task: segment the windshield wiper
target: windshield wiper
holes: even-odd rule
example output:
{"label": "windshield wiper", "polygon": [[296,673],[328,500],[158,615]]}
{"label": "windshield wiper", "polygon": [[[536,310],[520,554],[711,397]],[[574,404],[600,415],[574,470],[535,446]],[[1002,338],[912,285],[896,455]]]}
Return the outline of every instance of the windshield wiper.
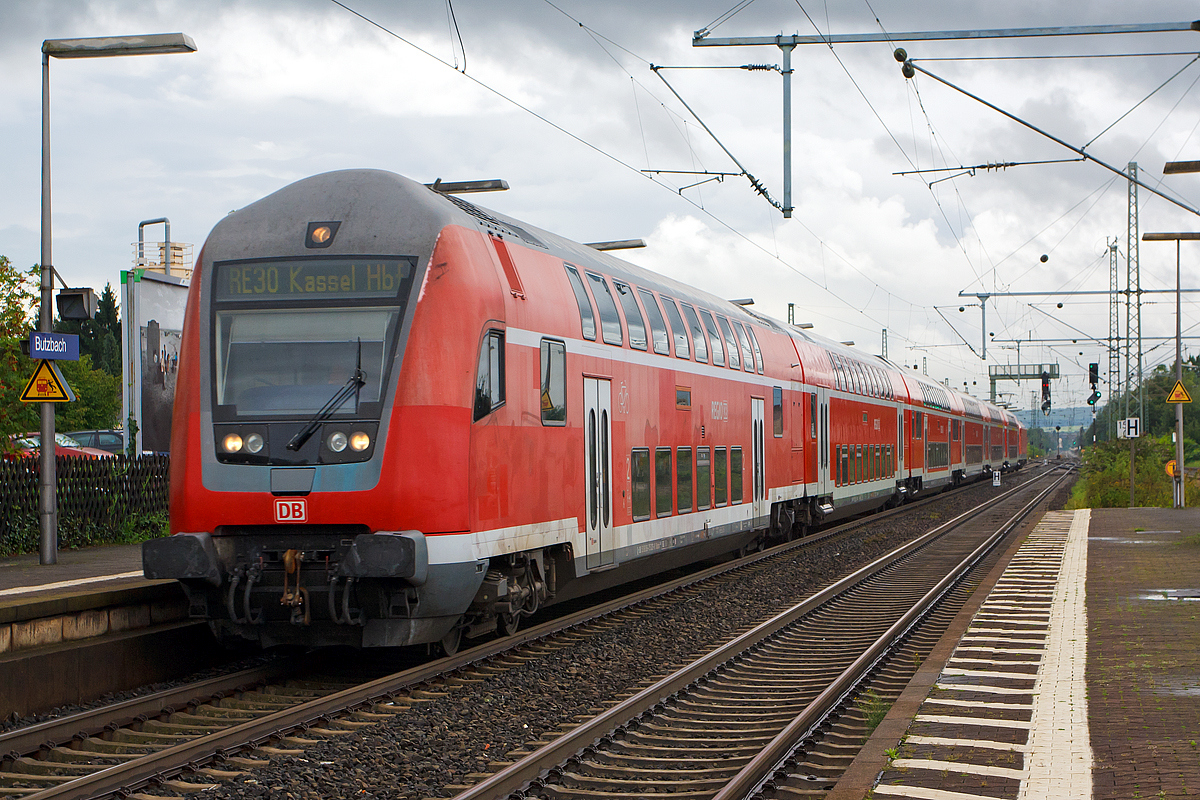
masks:
{"label": "windshield wiper", "polygon": [[357,407],[357,397],[361,387],[365,385],[365,375],[361,368],[361,337],[357,345],[356,368],[346,383],[313,417],[286,445],[287,449],[293,451],[298,451],[317,430],[322,422],[334,414],[345,402],[351,395],[355,395]]}

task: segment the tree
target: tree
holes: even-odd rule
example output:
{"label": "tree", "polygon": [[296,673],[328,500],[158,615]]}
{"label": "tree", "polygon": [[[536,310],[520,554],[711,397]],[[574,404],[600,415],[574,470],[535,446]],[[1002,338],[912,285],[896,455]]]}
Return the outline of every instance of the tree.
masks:
{"label": "tree", "polygon": [[0,255],[0,450],[8,449],[9,434],[29,430],[30,419],[36,424],[38,417],[35,407],[20,403],[18,398],[29,376],[20,377],[29,361],[21,355],[20,340],[26,337],[33,324],[34,310],[39,304],[40,269],[35,265],[26,270],[15,268],[7,257]]}
{"label": "tree", "polygon": [[57,332],[75,334],[79,336],[81,354],[89,355],[94,368],[99,369],[119,378],[122,373],[120,349],[121,335],[121,328],[115,294],[109,282],[99,297],[95,317],[90,320],[66,320],[56,319],[54,328]]}
{"label": "tree", "polygon": [[[36,265],[24,271],[14,268],[8,258],[0,255],[0,450],[8,448],[10,434],[39,430],[40,414],[38,403],[21,403],[19,397],[34,370],[34,363],[22,354],[21,344],[34,326],[34,312],[40,301],[40,268]],[[120,417],[120,389],[119,324],[114,293],[109,285],[100,299],[95,330],[102,330],[97,351],[102,359],[107,352],[115,373],[107,369],[94,369],[92,364],[107,365],[85,350],[81,335],[81,358],[77,362],[59,361],[58,366],[77,397],[76,402],[60,404],[56,407],[56,429],[64,430],[113,427]],[[60,322],[56,329],[60,332],[71,332],[66,324]],[[115,325],[117,338],[112,339],[112,330]]]}

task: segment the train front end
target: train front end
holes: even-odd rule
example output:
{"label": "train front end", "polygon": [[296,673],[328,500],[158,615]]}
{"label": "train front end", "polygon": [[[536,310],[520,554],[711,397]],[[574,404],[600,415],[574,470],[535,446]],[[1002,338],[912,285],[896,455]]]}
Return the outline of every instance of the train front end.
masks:
{"label": "train front end", "polygon": [[420,453],[402,451],[403,426],[428,427],[419,410],[406,416],[397,394],[423,279],[445,220],[444,201],[423,186],[385,172],[358,170],[321,175],[300,181],[224,218],[207,239],[189,290],[172,437],[171,536],[144,544],[144,572],[148,578],[179,578],[187,591],[192,617],[208,619],[221,640],[252,640],[262,645],[402,645],[440,640],[462,613],[481,580],[475,564],[438,565],[431,576],[423,519],[410,476],[421,471]]}

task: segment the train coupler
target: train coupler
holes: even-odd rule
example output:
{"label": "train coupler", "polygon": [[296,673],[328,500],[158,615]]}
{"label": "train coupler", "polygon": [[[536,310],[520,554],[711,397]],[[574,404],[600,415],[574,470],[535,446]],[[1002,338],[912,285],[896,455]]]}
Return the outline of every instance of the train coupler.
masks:
{"label": "train coupler", "polygon": [[[300,585],[303,560],[303,552],[296,549],[288,549],[284,554],[284,584],[280,605],[291,608],[291,624],[309,625],[311,621],[308,598],[308,591]],[[289,576],[294,576],[294,588],[290,587]]]}

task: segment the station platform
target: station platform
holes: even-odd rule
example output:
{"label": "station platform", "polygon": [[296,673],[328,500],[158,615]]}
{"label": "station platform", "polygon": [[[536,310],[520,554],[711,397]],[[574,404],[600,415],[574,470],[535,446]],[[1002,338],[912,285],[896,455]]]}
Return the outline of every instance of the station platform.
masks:
{"label": "station platform", "polygon": [[[177,581],[148,581],[142,575],[141,544],[85,548],[58,552],[57,564],[41,565],[37,554],[0,559],[0,719],[39,713],[63,704],[85,702],[103,694],[174,677],[179,673],[206,667],[213,661],[208,627],[189,621],[187,601]],[[165,664],[161,652],[181,654]]]}
{"label": "station platform", "polygon": [[871,797],[922,800],[964,800],[1044,798],[1090,800],[1192,796],[1200,791],[1200,556],[1200,511],[1138,508],[1048,512],[1010,558],[990,593],[939,644],[835,788],[826,796],[831,800]]}

